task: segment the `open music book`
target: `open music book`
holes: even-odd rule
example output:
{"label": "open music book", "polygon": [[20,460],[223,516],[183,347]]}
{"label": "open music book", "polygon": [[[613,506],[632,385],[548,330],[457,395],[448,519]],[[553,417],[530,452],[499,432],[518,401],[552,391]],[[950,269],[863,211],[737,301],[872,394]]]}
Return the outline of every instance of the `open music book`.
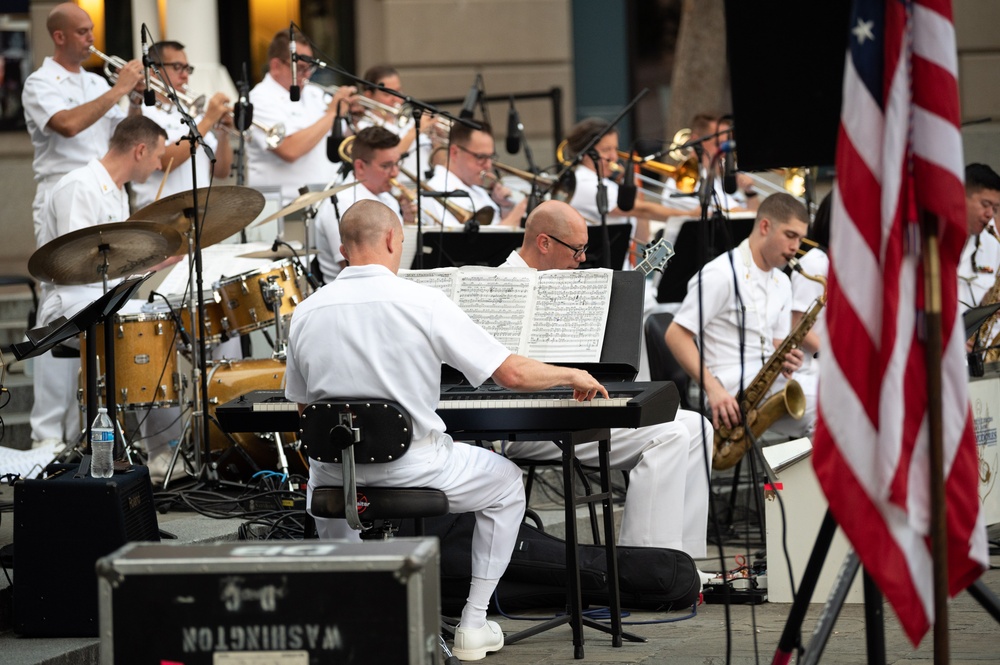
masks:
{"label": "open music book", "polygon": [[467,266],[462,268],[446,268],[420,271],[400,270],[399,276],[443,291],[475,321],[513,352],[546,362],[600,362],[611,297],[613,271],[605,269],[562,271],[538,271],[526,268],[498,268]]}

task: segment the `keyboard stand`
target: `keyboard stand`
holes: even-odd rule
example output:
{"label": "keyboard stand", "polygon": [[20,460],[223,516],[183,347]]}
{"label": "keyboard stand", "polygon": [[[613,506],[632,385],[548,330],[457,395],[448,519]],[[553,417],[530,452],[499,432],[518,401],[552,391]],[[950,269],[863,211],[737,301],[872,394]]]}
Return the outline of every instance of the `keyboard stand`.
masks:
{"label": "keyboard stand", "polygon": [[[588,430],[526,431],[459,431],[451,433],[455,440],[487,440],[506,439],[512,441],[537,441],[552,440],[562,449],[562,471],[565,501],[566,539],[566,568],[569,574],[569,583],[567,591],[567,613],[505,637],[505,644],[512,644],[532,636],[569,623],[572,628],[575,659],[584,659],[583,627],[587,627],[611,634],[613,647],[621,647],[624,639],[634,642],[646,642],[645,638],[623,631],[619,590],[618,566],[610,478],[609,443],[610,428],[597,428]],[[599,501],[602,506],[605,546],[606,552],[611,621],[610,626],[583,616],[580,577],[576,510],[577,506]],[[584,496],[576,496],[573,471],[575,459],[575,446],[590,441],[599,441],[600,492]]]}

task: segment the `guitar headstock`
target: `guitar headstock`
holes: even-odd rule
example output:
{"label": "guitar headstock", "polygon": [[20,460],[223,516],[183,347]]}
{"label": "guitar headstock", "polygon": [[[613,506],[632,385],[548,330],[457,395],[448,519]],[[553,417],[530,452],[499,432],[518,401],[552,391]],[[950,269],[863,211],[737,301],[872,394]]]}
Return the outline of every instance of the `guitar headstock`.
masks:
{"label": "guitar headstock", "polygon": [[647,244],[643,249],[643,258],[641,262],[636,265],[635,269],[643,273],[643,275],[648,275],[655,270],[661,272],[675,252],[671,243],[662,238],[654,242]]}

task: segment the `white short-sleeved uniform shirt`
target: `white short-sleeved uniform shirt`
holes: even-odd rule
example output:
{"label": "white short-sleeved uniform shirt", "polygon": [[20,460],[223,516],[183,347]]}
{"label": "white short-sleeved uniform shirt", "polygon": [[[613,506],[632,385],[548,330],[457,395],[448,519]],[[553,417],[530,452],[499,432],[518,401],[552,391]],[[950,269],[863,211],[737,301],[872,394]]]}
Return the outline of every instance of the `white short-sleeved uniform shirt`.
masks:
{"label": "white short-sleeved uniform shirt", "polygon": [[488,379],[511,353],[471,319],[441,291],[400,278],[381,265],[345,267],[335,282],[322,288],[297,307],[290,322],[285,395],[291,401],[307,404],[322,399],[339,396],[389,399],[400,404],[413,418],[413,445],[449,444],[444,423],[436,412],[440,394],[441,364],[446,363],[462,372],[474,386]]}
{"label": "white short-sleeved uniform shirt", "polygon": [[967,307],[978,306],[989,289],[993,287],[1000,270],[1000,244],[988,231],[984,231],[977,236],[968,236],[958,266],[959,301]]}
{"label": "white short-sleeved uniform shirt", "polygon": [[[42,231],[43,242],[47,242],[71,232],[101,224],[126,220],[128,216],[128,198],[124,188],[118,188],[101,162],[95,159],[82,168],[75,169],[60,180],[49,198],[46,225]],[[39,312],[38,321],[40,325],[49,323],[58,316],[69,316],[103,294],[103,286],[99,281],[92,285],[70,286],[45,286]]]}
{"label": "white short-sleeved uniform shirt", "polygon": [[107,152],[110,139],[116,124],[127,115],[117,105],[91,126],[72,137],[64,137],[48,127],[49,120],[60,111],[72,109],[98,98],[110,89],[108,82],[100,76],[86,71],[74,73],[67,70],[50,57],[46,57],[42,65],[25,80],[22,100],[27,126],[34,148],[33,172],[36,180],[63,175],[88,163],[91,159],[102,156]]}
{"label": "white short-sleeved uniform shirt", "polygon": [[[286,198],[294,199],[300,186],[316,183],[327,183],[333,181],[337,175],[338,167],[327,158],[325,141],[320,141],[312,150],[293,162],[286,162],[267,147],[265,133],[255,126],[248,144],[248,182],[249,186],[268,185],[281,185]],[[325,98],[325,93],[316,86],[303,86],[299,102],[290,101],[289,91],[276,82],[270,75],[266,74],[263,80],[251,90],[249,98],[254,107],[254,122],[270,127],[280,122],[284,124],[285,136],[289,136],[313,124],[325,115],[328,104]]]}
{"label": "white short-sleeved uniform shirt", "polygon": [[[701,270],[704,332],[698,340],[706,366],[732,395],[739,389],[741,368],[740,329],[745,328],[745,349],[743,357],[744,380],[747,384],[774,353],[773,339],[784,339],[790,331],[791,286],[788,278],[781,270],[762,271],[752,260],[748,240],[744,240],[735,251],[725,253],[712,260]],[[673,321],[698,336],[698,273],[689,280],[687,294]],[[734,271],[737,287],[734,291]]]}
{"label": "white short-sleeved uniform shirt", "polygon": [[[794,270],[791,277],[792,300],[791,311],[806,313],[814,306],[816,299],[823,295],[825,290],[822,284],[806,278]],[[826,278],[829,272],[829,257],[822,249],[814,248],[806,253],[799,262],[802,269],[808,274]],[[796,373],[796,378],[803,374],[818,374],[820,363],[809,354],[805,354],[803,365]],[[820,310],[811,330],[819,336],[822,345],[826,345],[825,308]]]}
{"label": "white short-sleeved uniform shirt", "polygon": [[[174,108],[164,110],[156,106],[150,107],[142,106],[142,113],[162,127],[167,133],[166,144],[169,146],[188,134],[189,128],[182,120],[180,113]],[[192,164],[190,158],[180,163],[174,162],[164,184],[161,198],[180,192],[189,191],[192,187]],[[144,183],[132,183],[136,211],[153,202],[162,182],[162,171],[158,171]],[[212,180],[213,167],[203,147],[199,145],[196,155],[197,188],[207,187]],[[204,137],[207,144],[214,152],[218,147],[218,139],[213,132],[207,132]],[[194,121],[200,122],[204,116],[197,116]],[[186,142],[182,144],[190,147]]]}
{"label": "white short-sleeved uniform shirt", "polygon": [[[427,181],[427,186],[432,190],[440,192],[457,190],[469,193],[470,197],[453,197],[448,200],[462,209],[474,211],[487,207],[491,208],[495,211],[491,223],[499,224],[501,220],[498,204],[493,201],[488,190],[478,185],[469,186],[464,184],[457,175],[443,168],[437,168],[433,177]],[[422,197],[422,206],[447,226],[462,226],[457,219],[445,210],[443,206],[438,200],[427,197]]]}
{"label": "white short-sleeved uniform shirt", "polygon": [[325,283],[330,283],[337,277],[341,270],[340,262],[346,260],[340,250],[341,240],[339,229],[339,223],[331,200],[325,200],[320,203],[314,220],[316,253],[323,279]]}

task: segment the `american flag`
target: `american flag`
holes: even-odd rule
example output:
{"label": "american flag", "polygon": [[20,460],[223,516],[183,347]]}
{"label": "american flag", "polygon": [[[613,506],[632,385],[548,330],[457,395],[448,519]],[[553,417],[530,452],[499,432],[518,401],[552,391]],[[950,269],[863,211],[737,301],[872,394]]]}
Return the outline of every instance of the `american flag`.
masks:
{"label": "american flag", "polygon": [[818,420],[813,463],[832,512],[870,574],[894,608],[910,640],[917,645],[934,621],[930,521],[927,364],[922,311],[925,298],[918,207],[937,216],[940,247],[942,299],[942,404],[948,540],[948,588],[952,596],[976,580],[988,563],[986,532],[977,492],[978,482],[974,433],[968,398],[963,329],[957,301],[957,265],[966,235],[956,47],[950,0],[855,0],[851,19],[836,160],[837,174],[831,229],[831,269],[827,310],[829,351],[822,354]]}

